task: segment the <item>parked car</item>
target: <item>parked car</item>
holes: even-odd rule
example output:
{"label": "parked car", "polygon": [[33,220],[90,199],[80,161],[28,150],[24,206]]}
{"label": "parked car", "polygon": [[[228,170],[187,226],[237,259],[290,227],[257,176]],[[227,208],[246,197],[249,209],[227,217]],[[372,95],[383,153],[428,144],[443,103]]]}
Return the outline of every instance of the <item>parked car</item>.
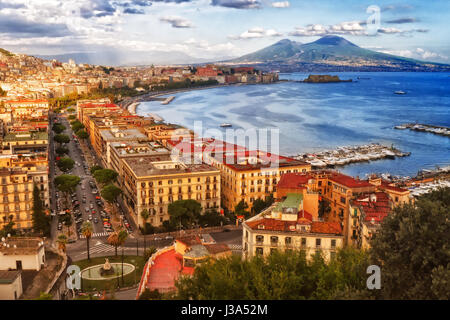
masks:
{"label": "parked car", "polygon": [[90,203],[90,208],[93,209],[94,207],[93,203]]}
{"label": "parked car", "polygon": [[86,198],[84,196],[82,199],[82,203],[86,203]]}
{"label": "parked car", "polygon": [[90,211],[89,207],[85,207],[85,212],[89,212]]}
{"label": "parked car", "polygon": [[98,223],[98,219],[96,218],[93,219],[93,220],[96,225]]}
{"label": "parked car", "polygon": [[163,239],[159,237],[155,237],[154,239],[155,241],[159,241],[163,240]]}
{"label": "parked car", "polygon": [[175,239],[171,236],[167,236],[166,235],[165,240],[172,240]]}
{"label": "parked car", "polygon": [[96,212],[97,211],[93,209],[91,212],[93,213],[91,214],[95,214]]}
{"label": "parked car", "polygon": [[93,218],[91,214],[90,214],[88,219],[89,219],[91,222]]}

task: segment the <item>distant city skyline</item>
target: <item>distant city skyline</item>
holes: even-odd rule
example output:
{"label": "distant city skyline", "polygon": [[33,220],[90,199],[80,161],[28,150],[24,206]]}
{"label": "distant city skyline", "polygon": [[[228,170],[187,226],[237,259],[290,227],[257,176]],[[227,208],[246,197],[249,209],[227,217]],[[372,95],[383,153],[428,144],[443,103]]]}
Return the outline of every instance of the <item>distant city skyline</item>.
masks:
{"label": "distant city skyline", "polygon": [[[260,49],[282,39],[286,38],[304,43],[313,41],[322,36],[330,34],[340,35],[360,46],[368,49],[423,60],[450,63],[450,47],[447,34],[450,11],[450,1],[436,1],[424,3],[420,1],[397,2],[389,1],[313,1],[225,0],[83,0],[70,2],[59,0],[5,0],[0,3],[0,47],[16,52],[35,55],[50,55],[80,52],[98,53],[115,52],[124,58],[135,53],[160,52],[180,53],[171,59],[183,59],[185,64],[190,58],[216,60],[240,56]],[[366,11],[369,6],[378,6],[380,10],[380,25],[376,35],[367,34],[366,22],[371,14]]]}

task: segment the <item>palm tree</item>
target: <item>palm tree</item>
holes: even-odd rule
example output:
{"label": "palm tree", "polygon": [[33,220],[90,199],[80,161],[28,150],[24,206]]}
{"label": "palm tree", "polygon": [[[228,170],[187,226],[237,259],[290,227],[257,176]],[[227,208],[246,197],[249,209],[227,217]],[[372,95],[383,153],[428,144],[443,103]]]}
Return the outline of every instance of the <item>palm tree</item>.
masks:
{"label": "palm tree", "polygon": [[61,251],[66,252],[67,236],[64,234],[60,234],[57,239],[57,242],[60,250],[63,250]]}
{"label": "palm tree", "polygon": [[115,247],[115,255],[117,258],[117,248],[125,243],[126,239],[127,239],[128,235],[127,231],[123,230],[119,231],[116,231],[109,236],[107,240],[107,242]]}
{"label": "palm tree", "polygon": [[117,258],[117,248],[119,245],[119,239],[118,232],[116,231],[112,233],[111,233],[107,239],[107,242],[115,247],[115,255]]}
{"label": "palm tree", "polygon": [[89,242],[93,232],[93,227],[91,223],[92,222],[86,221],[82,224],[81,231],[82,229],[82,233],[85,237],[87,242],[87,249],[88,261],[90,261],[90,253]]}

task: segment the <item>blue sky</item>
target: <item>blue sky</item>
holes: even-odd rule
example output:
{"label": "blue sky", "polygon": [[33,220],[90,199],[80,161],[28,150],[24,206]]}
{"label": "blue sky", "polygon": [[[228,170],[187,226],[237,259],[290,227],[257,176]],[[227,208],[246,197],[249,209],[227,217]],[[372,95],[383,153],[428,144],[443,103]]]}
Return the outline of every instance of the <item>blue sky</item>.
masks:
{"label": "blue sky", "polygon": [[[450,62],[450,47],[448,38],[450,11],[450,0],[417,1],[311,0],[307,1],[299,0],[279,1],[273,0],[81,0],[72,2],[61,0],[0,0],[0,47],[23,53],[34,54],[56,54],[74,52],[98,52],[116,50],[128,53],[153,51],[170,52],[180,52],[196,58],[216,59],[239,56],[259,49],[285,38],[305,43],[313,41],[326,34],[338,34],[362,47],[403,56],[433,61]],[[366,22],[371,13],[365,12],[370,5],[380,8],[380,23],[375,34],[368,34]]]}

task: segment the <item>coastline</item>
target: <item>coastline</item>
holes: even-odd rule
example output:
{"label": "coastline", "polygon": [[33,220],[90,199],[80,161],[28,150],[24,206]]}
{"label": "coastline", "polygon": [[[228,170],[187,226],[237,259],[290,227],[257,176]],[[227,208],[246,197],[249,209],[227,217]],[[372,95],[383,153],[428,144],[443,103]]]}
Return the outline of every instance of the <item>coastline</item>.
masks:
{"label": "coastline", "polygon": [[157,92],[153,93],[152,92],[143,94],[139,96],[132,97],[128,97],[128,100],[124,100],[118,104],[123,108],[127,110],[134,115],[135,115],[140,102],[144,102],[151,101],[152,98],[154,98],[171,94],[201,90],[212,89],[217,88],[238,86],[249,85],[267,85],[274,84],[287,81],[283,80],[279,80],[279,81],[268,83],[242,83],[222,84],[207,86],[187,88],[169,90],[161,92]]}

